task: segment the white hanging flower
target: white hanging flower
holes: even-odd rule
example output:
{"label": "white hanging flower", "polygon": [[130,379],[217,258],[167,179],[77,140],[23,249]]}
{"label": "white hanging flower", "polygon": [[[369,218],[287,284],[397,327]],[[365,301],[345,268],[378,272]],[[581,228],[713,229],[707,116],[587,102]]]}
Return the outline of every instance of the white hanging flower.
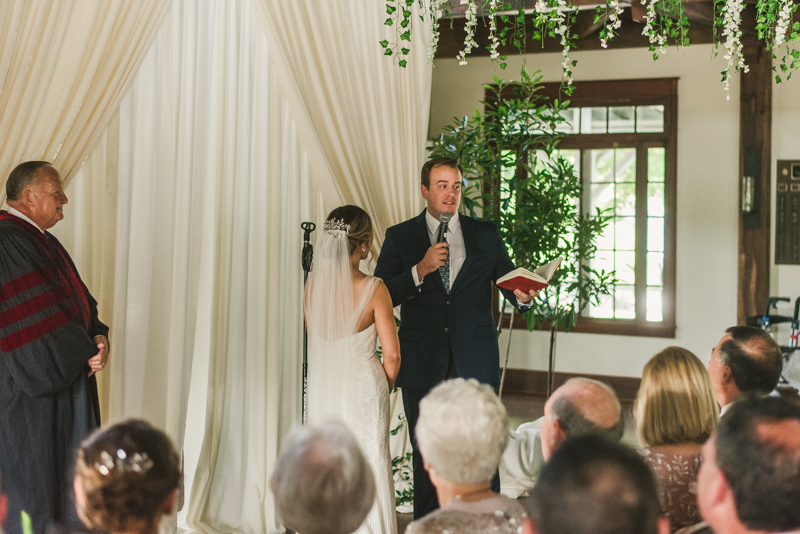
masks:
{"label": "white hanging flower", "polygon": [[648,3],[647,0],[642,0],[643,5],[647,3],[646,23],[644,28],[642,34],[647,36],[651,45],[656,49],[658,55],[662,55],[666,53],[666,46],[667,38],[663,33],[659,33],[655,28],[657,15],[657,8],[656,6],[659,0],[650,0]]}
{"label": "white hanging flower", "polygon": [[774,46],[777,47],[784,43],[785,36],[792,19],[793,8],[793,4],[792,0],[783,0],[782,6],[779,13],[775,28]]}
{"label": "white hanging flower", "polygon": [[475,29],[477,25],[477,6],[475,0],[468,0],[469,2],[465,16],[466,20],[465,29],[466,34],[464,44],[464,48],[457,56],[460,65],[466,65],[467,63],[466,56],[478,45],[474,39]]}
{"label": "white hanging flower", "polygon": [[429,61],[433,61],[436,52],[438,48],[438,44],[440,36],[439,27],[439,20],[442,14],[442,6],[448,0],[430,0],[429,10],[428,10],[430,18],[432,32],[427,54]]}
{"label": "white hanging flower", "polygon": [[566,0],[558,0],[558,4],[552,15],[557,22],[557,26],[555,29],[555,33],[560,36],[563,57],[562,66],[562,81],[568,85],[572,85],[571,61],[568,55],[570,49],[569,40],[569,28],[567,24],[568,16],[568,10]]}
{"label": "white hanging flower", "polygon": [[497,26],[496,22],[497,6],[497,0],[490,0],[489,5],[490,36],[491,43],[490,56],[492,60],[497,59],[500,55],[497,49],[499,45],[500,41],[496,34]]}
{"label": "white hanging flower", "polygon": [[618,0],[608,0],[607,9],[609,14],[606,26],[607,30],[607,36],[602,38],[601,39],[601,48],[607,48],[607,40],[610,39],[613,34],[613,30],[620,29],[622,22],[619,18],[623,12]]}
{"label": "white hanging flower", "polygon": [[728,61],[728,65],[723,73],[723,77],[725,84],[726,98],[730,101],[730,81],[731,71],[736,72],[742,71],[746,73],[749,72],[749,68],[744,62],[741,39],[741,12],[744,8],[744,4],[742,0],[725,0],[722,10],[724,22],[722,35],[725,39],[724,45],[727,52],[723,57]]}

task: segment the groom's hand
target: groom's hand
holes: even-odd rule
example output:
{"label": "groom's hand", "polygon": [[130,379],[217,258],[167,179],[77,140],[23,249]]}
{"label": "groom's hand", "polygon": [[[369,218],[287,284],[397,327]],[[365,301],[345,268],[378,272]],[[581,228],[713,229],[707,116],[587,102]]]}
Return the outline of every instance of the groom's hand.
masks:
{"label": "groom's hand", "polygon": [[444,266],[449,252],[449,245],[445,242],[441,242],[433,245],[428,249],[423,259],[416,265],[417,275],[420,281],[428,274],[435,271],[440,267]]}

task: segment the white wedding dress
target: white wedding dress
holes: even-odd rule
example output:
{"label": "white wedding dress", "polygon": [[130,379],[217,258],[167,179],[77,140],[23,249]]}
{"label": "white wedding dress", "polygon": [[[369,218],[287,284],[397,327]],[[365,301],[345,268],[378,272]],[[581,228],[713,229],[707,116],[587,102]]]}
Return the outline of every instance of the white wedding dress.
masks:
{"label": "white wedding dress", "polygon": [[353,432],[374,473],[376,486],[376,500],[365,522],[357,532],[367,534],[397,534],[394,487],[389,449],[389,425],[390,411],[388,383],[383,367],[376,353],[377,330],[374,323],[362,331],[356,330],[379,282],[378,278],[370,277],[365,280],[358,303],[354,302],[346,235],[343,231],[324,231],[318,243],[311,274],[308,281],[305,299],[305,310],[308,335],[308,401],[307,422],[311,425],[334,419],[343,421]]}

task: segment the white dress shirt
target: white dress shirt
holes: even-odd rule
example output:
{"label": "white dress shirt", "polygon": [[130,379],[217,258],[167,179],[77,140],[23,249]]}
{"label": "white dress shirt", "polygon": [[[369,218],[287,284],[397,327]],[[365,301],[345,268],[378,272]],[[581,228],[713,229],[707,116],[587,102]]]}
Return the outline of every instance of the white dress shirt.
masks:
{"label": "white dress shirt", "polygon": [[44,234],[44,231],[33,221],[28,217],[19,211],[9,206],[8,211],[9,213],[24,220],[32,225],[42,233]]}
{"label": "white dress shirt", "polygon": [[[449,245],[450,263],[450,290],[466,258],[466,253],[462,231],[458,212],[456,212],[448,223],[446,238]],[[440,222],[435,218],[426,209],[426,222],[431,245],[436,244]],[[423,280],[419,278],[416,267],[412,271],[412,276],[416,286],[420,286]]]}

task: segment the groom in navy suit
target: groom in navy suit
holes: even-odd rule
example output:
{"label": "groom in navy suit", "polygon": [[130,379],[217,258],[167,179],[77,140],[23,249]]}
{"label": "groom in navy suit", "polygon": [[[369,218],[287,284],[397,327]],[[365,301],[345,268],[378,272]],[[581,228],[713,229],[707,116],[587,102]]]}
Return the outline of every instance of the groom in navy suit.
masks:
{"label": "groom in navy suit", "polygon": [[[494,319],[491,307],[493,282],[515,268],[498,231],[492,223],[479,221],[457,214],[463,183],[461,166],[456,159],[435,157],[424,165],[421,174],[421,193],[428,207],[418,216],[388,229],[375,272],[386,284],[395,306],[401,305],[401,323],[399,333],[402,361],[395,385],[401,388],[413,449],[414,493],[414,518],[420,518],[438,507],[437,496],[416,446],[415,432],[420,400],[439,382],[453,377],[473,378],[499,389],[499,352]],[[501,289],[505,297],[522,311],[530,307],[529,302],[538,293],[513,292]],[[446,242],[437,243],[441,213],[453,214],[446,232]],[[499,478],[492,481],[492,489],[499,492]]]}

